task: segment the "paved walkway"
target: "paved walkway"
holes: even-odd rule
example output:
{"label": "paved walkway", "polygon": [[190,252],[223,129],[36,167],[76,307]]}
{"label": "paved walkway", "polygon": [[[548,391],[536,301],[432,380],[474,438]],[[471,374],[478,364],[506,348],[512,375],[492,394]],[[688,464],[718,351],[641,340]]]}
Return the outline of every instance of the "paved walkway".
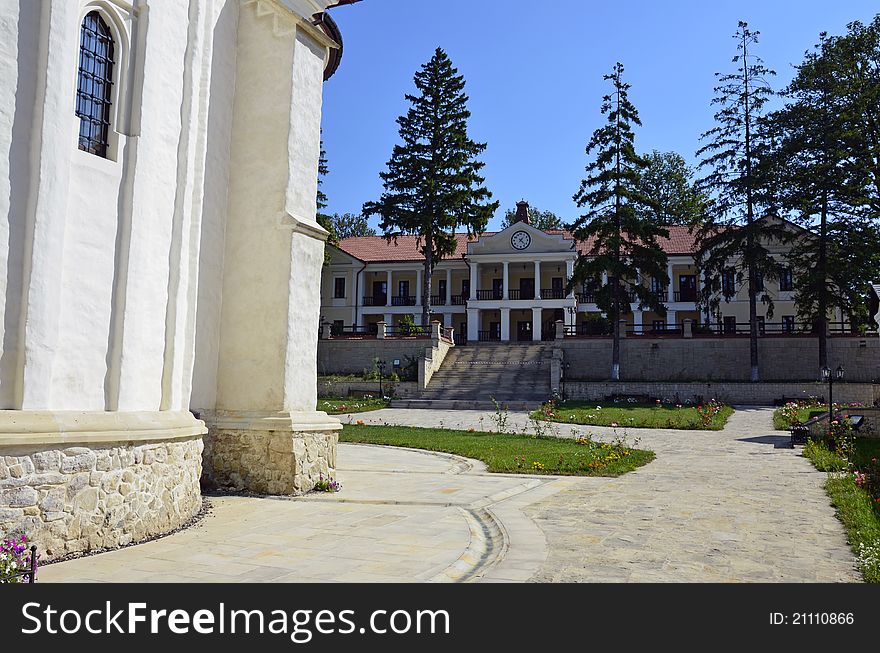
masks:
{"label": "paved walkway", "polygon": [[[354,445],[339,445],[341,493],[289,499],[234,497],[213,498],[214,511],[197,527],[152,543],[42,568],[40,581],[161,581],[402,582],[497,581],[687,581],[857,581],[859,577],[842,529],[821,486],[825,477],[794,451],[776,446],[787,442],[787,434],[772,431],[769,409],[739,409],[723,432],[630,429],[629,435],[657,453],[655,462],[619,478],[565,478],[487,474],[481,463],[443,454]],[[493,429],[493,412],[388,409],[352,417],[370,423]],[[555,434],[567,438],[588,431],[601,438],[613,436],[611,428],[554,426]],[[519,432],[534,428],[525,413],[510,413],[508,427]]]}
{"label": "paved walkway", "polygon": [[193,528],[153,542],[40,568],[40,582],[414,582],[457,582],[473,580],[524,581],[536,574],[547,556],[545,538],[534,522],[523,514],[522,507],[570,485],[567,479],[488,474],[482,463],[449,455],[391,448],[341,444],[339,450],[341,493],[289,498],[213,497],[211,514]]}

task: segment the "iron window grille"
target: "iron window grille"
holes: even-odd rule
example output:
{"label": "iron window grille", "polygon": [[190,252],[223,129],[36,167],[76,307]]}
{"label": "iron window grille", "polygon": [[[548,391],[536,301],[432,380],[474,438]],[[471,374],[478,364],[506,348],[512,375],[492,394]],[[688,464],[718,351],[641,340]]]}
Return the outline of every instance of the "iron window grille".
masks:
{"label": "iron window grille", "polygon": [[94,11],[86,15],[82,23],[77,95],[76,104],[76,115],[80,118],[79,149],[106,158],[109,144],[110,114],[111,116],[114,58],[114,42],[109,28],[98,12]]}

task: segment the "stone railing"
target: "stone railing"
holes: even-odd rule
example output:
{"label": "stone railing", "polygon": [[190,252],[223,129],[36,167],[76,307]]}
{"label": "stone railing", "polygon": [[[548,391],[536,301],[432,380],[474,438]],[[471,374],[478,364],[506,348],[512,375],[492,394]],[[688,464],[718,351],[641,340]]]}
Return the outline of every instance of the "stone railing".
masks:
{"label": "stone railing", "polygon": [[419,359],[418,376],[418,386],[423,389],[427,387],[434,373],[439,370],[448,352],[454,346],[454,331],[448,328],[449,338],[445,337],[444,329],[441,326],[440,322],[434,321],[431,326],[432,330],[432,343],[431,347],[425,348],[424,356]]}

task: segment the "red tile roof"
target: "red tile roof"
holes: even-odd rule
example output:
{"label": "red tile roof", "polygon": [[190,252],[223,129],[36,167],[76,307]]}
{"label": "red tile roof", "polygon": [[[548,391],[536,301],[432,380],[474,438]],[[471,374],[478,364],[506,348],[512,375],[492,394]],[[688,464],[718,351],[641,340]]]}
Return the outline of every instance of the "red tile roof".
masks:
{"label": "red tile roof", "polygon": [[[395,243],[390,243],[380,236],[344,238],[339,244],[339,249],[364,262],[413,262],[422,261],[423,257],[419,250],[419,238],[415,236],[400,236]],[[669,231],[669,238],[660,238],[660,245],[668,255],[687,255],[695,252],[696,234],[691,234],[686,226],[670,226]],[[456,234],[457,244],[455,254],[449,259],[460,259],[467,251],[467,242],[477,242],[476,238],[469,240],[467,234]],[[588,241],[578,244],[579,253],[586,254],[591,248],[592,242]],[[561,234],[566,238],[572,238],[568,231],[548,231],[548,233]],[[494,236],[496,232],[485,232],[482,237]]]}
{"label": "red tile roof", "polygon": [[[688,226],[670,226],[666,228],[670,234],[668,238],[658,238],[658,242],[665,253],[669,255],[688,255],[696,253],[697,248],[696,246],[697,232],[691,233]],[[582,254],[588,254],[593,247],[595,240],[591,238],[587,241],[578,243],[578,251]]]}

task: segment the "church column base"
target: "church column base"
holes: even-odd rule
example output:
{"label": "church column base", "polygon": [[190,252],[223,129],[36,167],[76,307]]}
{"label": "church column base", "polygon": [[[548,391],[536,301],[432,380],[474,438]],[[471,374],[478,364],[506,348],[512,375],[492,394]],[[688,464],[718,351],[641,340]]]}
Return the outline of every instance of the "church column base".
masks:
{"label": "church column base", "polygon": [[321,477],[326,479],[335,473],[338,432],[343,427],[339,421],[322,412],[260,413],[228,412],[215,412],[202,415],[208,426],[208,434],[205,438],[202,482],[205,487],[214,489],[251,492],[272,495],[298,495],[312,490]]}

